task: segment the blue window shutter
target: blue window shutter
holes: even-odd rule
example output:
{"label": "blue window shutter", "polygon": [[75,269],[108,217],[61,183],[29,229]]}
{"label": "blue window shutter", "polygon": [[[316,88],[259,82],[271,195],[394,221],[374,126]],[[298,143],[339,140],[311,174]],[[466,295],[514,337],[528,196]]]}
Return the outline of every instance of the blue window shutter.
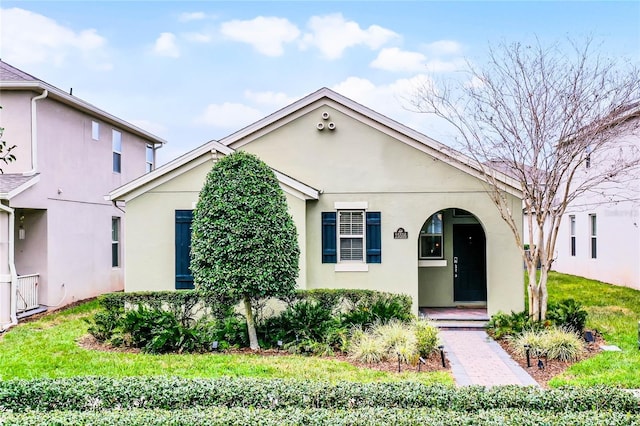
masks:
{"label": "blue window shutter", "polygon": [[175,217],[175,289],[194,289],[193,278],[190,269],[191,232],[191,226],[193,218],[193,210],[175,210]]}
{"label": "blue window shutter", "polygon": [[381,212],[366,212],[366,259],[367,263],[381,263]]}
{"label": "blue window shutter", "polygon": [[337,263],[336,232],[336,212],[322,212],[322,263]]}

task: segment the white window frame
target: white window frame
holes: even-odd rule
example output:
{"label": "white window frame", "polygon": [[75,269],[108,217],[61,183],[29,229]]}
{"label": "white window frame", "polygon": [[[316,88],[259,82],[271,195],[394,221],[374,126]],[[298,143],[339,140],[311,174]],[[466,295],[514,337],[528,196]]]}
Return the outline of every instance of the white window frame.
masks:
{"label": "white window frame", "polygon": [[[435,213],[427,219],[427,222],[431,220],[435,216],[439,214],[443,217],[440,218],[441,222],[442,232],[438,233],[422,233],[422,229],[419,236],[419,245],[418,250],[419,260],[435,260],[444,259],[444,211],[440,211]],[[440,236],[440,256],[422,256],[422,241],[423,237],[428,237],[431,236]]]}
{"label": "white window frame", "polygon": [[121,268],[121,248],[120,244],[121,238],[121,221],[120,217],[112,217],[111,225],[112,247],[111,253],[112,255],[112,268]]}
{"label": "white window frame", "polygon": [[589,250],[591,259],[597,259],[597,218],[596,214],[589,214],[589,226],[590,244],[590,248]]}
{"label": "white window frame", "polygon": [[[366,264],[366,211],[363,209],[344,209],[342,210],[337,210],[337,230],[336,234],[337,240],[337,252],[338,257],[337,259],[338,263],[362,264]],[[359,213],[362,218],[362,234],[342,234],[341,229],[341,221],[342,213]],[[360,239],[362,242],[361,259],[342,259],[342,247],[341,240],[344,239]],[[352,228],[353,221],[350,222]]]}
{"label": "white window frame", "polygon": [[100,134],[100,123],[94,120],[93,119],[91,123],[92,136],[92,140],[97,141],[99,140]]}
{"label": "white window frame", "polygon": [[[154,148],[152,144],[146,144],[145,151],[146,173],[150,172],[155,169],[154,168],[155,163],[154,152]],[[151,153],[151,159],[149,159],[149,153]]]}
{"label": "white window frame", "polygon": [[570,215],[569,217],[570,229],[570,255],[575,258],[577,250],[576,241],[576,219],[575,215]]}
{"label": "white window frame", "polygon": [[[122,173],[122,135],[120,131],[113,129],[112,132],[112,169],[114,173]],[[116,170],[116,158],[118,158],[118,170]]]}

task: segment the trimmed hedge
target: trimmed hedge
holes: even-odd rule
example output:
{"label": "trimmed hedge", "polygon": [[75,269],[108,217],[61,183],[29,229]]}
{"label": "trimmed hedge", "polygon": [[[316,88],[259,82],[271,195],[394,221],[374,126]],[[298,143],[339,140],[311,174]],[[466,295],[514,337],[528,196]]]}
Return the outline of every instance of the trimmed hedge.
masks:
{"label": "trimmed hedge", "polygon": [[244,378],[188,379],[158,376],[146,378],[136,377],[126,378],[82,377],[62,379],[13,380],[0,382],[0,411],[24,412],[29,410],[46,411],[58,410],[76,411],[143,408],[148,409],[180,410],[201,407],[249,408],[253,409],[316,408],[330,409],[391,408],[428,408],[466,412],[496,409],[516,409],[554,412],[599,410],[635,414],[640,414],[640,401],[633,394],[619,389],[604,387],[544,390],[532,387],[507,386],[490,388],[474,387],[455,388],[442,386],[430,386],[415,382],[383,383],[364,383],[340,382],[335,384],[311,381],[275,380]]}
{"label": "trimmed hedge", "polygon": [[[205,295],[195,290],[182,290],[180,291],[136,292],[125,293],[121,292],[105,294],[99,297],[100,304],[107,311],[118,312],[128,305],[137,305],[142,304],[150,308],[165,308],[175,313],[178,319],[195,317],[198,308],[203,306],[212,309],[215,314],[226,315],[225,309],[233,308],[238,301],[217,298],[209,294]],[[346,309],[353,309],[357,306],[369,306],[376,302],[383,301],[394,301],[401,305],[408,316],[412,314],[412,299],[408,295],[356,289],[314,289],[312,290],[298,290],[289,298],[283,301],[289,304],[303,300],[312,300],[321,304],[325,309],[333,311],[347,304]]]}
{"label": "trimmed hedge", "polygon": [[367,408],[351,410],[297,409],[269,410],[240,408],[213,408],[169,411],[165,410],[145,410],[141,409],[79,412],[74,411],[11,413],[0,414],[0,424],[9,425],[102,425],[225,425],[251,426],[256,425],[350,425],[358,426],[379,425],[426,425],[435,424],[445,426],[476,425],[507,425],[530,426],[548,425],[561,426],[618,426],[640,424],[640,416],[615,412],[604,412],[596,411],[564,413],[509,409],[492,410],[488,411],[483,410],[473,413],[436,410],[428,408],[416,409],[386,408]]}

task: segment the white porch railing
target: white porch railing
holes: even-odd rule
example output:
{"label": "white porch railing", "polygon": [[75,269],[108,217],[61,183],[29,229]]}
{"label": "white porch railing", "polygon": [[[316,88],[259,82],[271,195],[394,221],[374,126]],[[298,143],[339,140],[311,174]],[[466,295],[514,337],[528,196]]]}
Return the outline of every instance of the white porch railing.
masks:
{"label": "white porch railing", "polygon": [[37,308],[39,306],[38,301],[38,288],[39,274],[26,275],[18,276],[17,296],[17,311],[18,313]]}

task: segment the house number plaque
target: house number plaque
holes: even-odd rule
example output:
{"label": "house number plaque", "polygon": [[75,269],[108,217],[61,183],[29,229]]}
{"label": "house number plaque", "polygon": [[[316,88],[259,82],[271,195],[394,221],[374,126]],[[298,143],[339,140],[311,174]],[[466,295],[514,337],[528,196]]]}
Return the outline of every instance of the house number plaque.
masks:
{"label": "house number plaque", "polygon": [[406,232],[404,228],[400,227],[394,233],[394,239],[408,239],[408,232]]}

